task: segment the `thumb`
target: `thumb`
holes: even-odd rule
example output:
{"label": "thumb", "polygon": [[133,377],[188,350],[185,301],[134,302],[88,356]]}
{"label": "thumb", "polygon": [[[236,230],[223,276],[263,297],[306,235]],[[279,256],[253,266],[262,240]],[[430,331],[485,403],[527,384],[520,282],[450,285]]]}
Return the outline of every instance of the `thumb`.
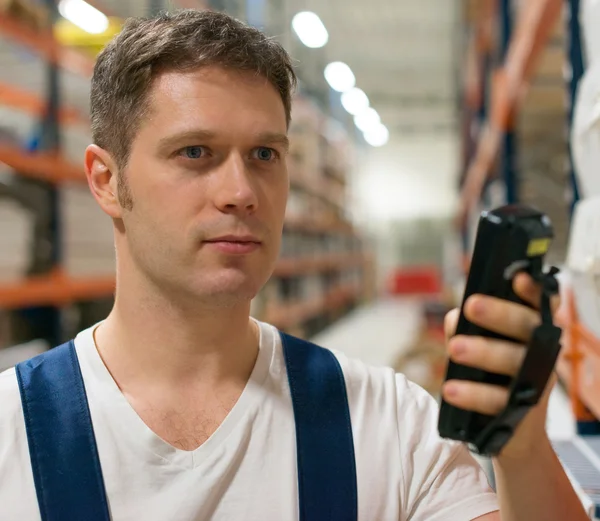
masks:
{"label": "thumb", "polygon": [[457,327],[458,321],[460,314],[460,310],[457,308],[450,310],[445,316],[444,321],[444,329],[446,342],[448,342],[455,333]]}

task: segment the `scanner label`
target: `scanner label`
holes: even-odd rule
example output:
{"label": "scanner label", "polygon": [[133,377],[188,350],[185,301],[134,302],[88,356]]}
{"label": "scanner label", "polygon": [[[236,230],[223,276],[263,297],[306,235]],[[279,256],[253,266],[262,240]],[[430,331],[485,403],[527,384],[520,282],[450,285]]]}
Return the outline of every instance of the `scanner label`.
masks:
{"label": "scanner label", "polygon": [[527,250],[527,256],[537,256],[545,254],[548,250],[550,245],[551,239],[547,238],[540,238],[538,239],[534,239],[529,242]]}

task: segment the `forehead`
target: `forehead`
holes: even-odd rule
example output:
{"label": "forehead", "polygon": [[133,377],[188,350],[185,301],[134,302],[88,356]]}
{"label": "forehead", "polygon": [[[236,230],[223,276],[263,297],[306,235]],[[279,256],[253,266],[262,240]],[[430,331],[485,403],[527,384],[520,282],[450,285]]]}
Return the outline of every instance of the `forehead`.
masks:
{"label": "forehead", "polygon": [[200,127],[215,131],[223,131],[232,130],[232,125],[236,130],[269,131],[286,133],[286,118],[285,109],[280,94],[266,78],[252,73],[229,70],[215,66],[206,66],[199,69],[188,71],[169,71],[161,73],[154,79],[149,96],[149,113],[148,122],[150,126],[162,133]]}

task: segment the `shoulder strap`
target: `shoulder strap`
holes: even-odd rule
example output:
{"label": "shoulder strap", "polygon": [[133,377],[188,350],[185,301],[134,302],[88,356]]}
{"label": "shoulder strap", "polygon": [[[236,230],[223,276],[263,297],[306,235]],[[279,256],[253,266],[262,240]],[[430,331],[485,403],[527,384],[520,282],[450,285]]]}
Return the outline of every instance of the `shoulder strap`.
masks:
{"label": "shoulder strap", "polygon": [[281,332],[282,341],[295,418],[296,430],[300,521],[357,521],[357,482],[352,429],[344,377],[339,363],[332,352]]}
{"label": "shoulder strap", "polygon": [[100,463],[83,381],[73,341],[17,365],[16,370],[25,420],[31,462],[38,501],[42,521],[110,521],[110,517]]}

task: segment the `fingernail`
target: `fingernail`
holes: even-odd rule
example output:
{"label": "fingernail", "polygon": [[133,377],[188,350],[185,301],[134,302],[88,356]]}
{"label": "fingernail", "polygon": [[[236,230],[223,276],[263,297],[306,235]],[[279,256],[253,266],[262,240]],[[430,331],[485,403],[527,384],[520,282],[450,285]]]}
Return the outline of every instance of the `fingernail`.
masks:
{"label": "fingernail", "polygon": [[457,339],[455,340],[454,340],[451,348],[452,354],[456,356],[459,356],[465,353],[466,349],[466,344],[464,340],[462,339]]}
{"label": "fingernail", "polygon": [[480,298],[474,298],[472,304],[472,313],[478,316],[483,314],[485,310],[485,305],[482,299]]}
{"label": "fingernail", "polygon": [[458,386],[455,384],[451,383],[447,383],[444,388],[444,394],[448,397],[455,397],[458,393]]}

